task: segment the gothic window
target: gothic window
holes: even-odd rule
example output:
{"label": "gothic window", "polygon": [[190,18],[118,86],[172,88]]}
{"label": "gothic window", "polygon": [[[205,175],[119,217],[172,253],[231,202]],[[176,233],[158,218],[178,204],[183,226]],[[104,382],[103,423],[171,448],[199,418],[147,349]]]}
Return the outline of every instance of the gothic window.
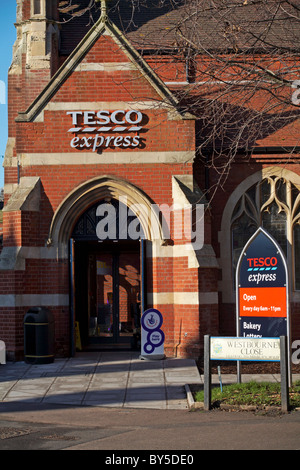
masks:
{"label": "gothic window", "polygon": [[271,234],[281,247],[286,256],[288,265],[291,270],[294,290],[300,290],[300,190],[290,181],[278,176],[269,176],[250,187],[239,199],[232,213],[231,224],[232,259],[233,271],[233,279],[235,279],[235,271],[239,256],[245,244],[260,225]]}

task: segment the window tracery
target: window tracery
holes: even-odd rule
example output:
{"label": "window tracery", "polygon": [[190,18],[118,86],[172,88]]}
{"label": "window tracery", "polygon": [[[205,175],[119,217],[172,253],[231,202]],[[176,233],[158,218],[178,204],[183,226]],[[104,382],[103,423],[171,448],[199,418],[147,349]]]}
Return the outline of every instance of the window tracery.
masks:
{"label": "window tracery", "polygon": [[234,208],[231,219],[231,235],[232,251],[233,279],[235,279],[234,273],[241,252],[244,246],[254,232],[261,226],[267,230],[278,242],[286,256],[288,265],[292,268],[293,278],[293,286],[295,290],[300,290],[300,192],[297,186],[287,179],[277,175],[267,176],[253,185],[242,194]]}

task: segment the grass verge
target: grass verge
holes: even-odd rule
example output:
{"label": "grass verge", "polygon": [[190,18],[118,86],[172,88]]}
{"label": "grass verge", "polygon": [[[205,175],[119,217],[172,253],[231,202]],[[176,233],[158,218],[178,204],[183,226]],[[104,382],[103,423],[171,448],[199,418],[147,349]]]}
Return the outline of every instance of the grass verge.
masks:
{"label": "grass verge", "polygon": [[[234,384],[223,386],[222,393],[220,387],[212,387],[211,398],[212,403],[216,402],[220,402],[224,404],[235,405],[275,406],[281,406],[281,383],[274,383],[264,382],[258,383],[253,381],[248,383]],[[289,402],[291,407],[300,407],[300,381],[296,381],[289,390]],[[195,402],[204,402],[204,390],[194,392],[194,398]]]}

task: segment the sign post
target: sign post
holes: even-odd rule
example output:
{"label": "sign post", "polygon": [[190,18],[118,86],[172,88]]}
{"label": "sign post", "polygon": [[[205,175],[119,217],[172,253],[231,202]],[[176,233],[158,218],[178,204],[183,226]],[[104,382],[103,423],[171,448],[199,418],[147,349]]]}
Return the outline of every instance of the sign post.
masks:
{"label": "sign post", "polygon": [[204,338],[204,409],[208,411],[211,407],[211,360],[226,361],[255,361],[271,361],[280,362],[281,378],[281,405],[283,411],[289,411],[289,383],[288,358],[287,337],[285,336],[266,338],[225,337],[212,337],[207,334]]}
{"label": "sign post", "polygon": [[163,321],[163,317],[161,313],[157,309],[151,308],[144,312],[141,318],[141,359],[164,359],[164,343],[165,337],[164,333],[161,328]]}
{"label": "sign post", "polygon": [[[238,262],[236,273],[236,318],[237,336],[245,338],[266,338],[287,336],[289,345],[290,332],[289,321],[289,296],[287,263],[283,252],[280,247],[270,234],[260,227],[245,245]],[[240,360],[238,366],[238,379],[240,382]],[[288,354],[289,368],[290,370],[290,360]]]}
{"label": "sign post", "polygon": [[287,340],[287,336],[281,336],[280,339],[280,353],[281,359],[280,363],[281,369],[281,395],[282,407],[283,411],[289,411],[289,377],[288,362],[289,352]]}
{"label": "sign post", "polygon": [[211,406],[211,339],[210,335],[205,335],[204,338],[204,409],[206,410],[210,410]]}

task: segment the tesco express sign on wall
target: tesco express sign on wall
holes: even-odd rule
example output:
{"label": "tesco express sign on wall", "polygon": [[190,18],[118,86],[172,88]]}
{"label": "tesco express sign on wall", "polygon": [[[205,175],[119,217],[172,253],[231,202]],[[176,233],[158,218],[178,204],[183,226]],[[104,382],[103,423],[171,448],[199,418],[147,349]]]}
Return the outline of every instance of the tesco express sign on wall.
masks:
{"label": "tesco express sign on wall", "polygon": [[72,126],[68,131],[69,133],[76,134],[70,141],[70,146],[75,149],[92,149],[94,152],[103,147],[120,147],[124,148],[129,147],[134,148],[140,144],[141,137],[135,134],[143,129],[142,125],[143,115],[140,111],[132,110],[127,111],[123,110],[116,110],[112,112],[105,110],[99,111],[70,111],[66,113],[72,117]]}

